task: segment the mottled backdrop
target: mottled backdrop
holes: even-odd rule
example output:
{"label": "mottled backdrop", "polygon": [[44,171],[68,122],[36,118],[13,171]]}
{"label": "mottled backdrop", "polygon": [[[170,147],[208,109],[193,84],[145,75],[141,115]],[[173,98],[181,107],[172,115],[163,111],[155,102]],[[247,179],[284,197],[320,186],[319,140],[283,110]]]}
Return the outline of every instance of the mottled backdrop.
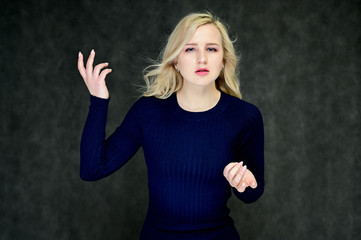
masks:
{"label": "mottled backdrop", "polygon": [[9,239],[120,239],[129,240],[138,238],[147,207],[147,173],[141,149],[122,169],[106,179],[91,183],[79,179],[79,143],[89,104],[89,95],[76,66],[78,50],[87,55],[93,47],[96,52],[96,62],[109,61],[113,71],[107,79],[112,99],[109,110],[107,132],[108,136],[120,123],[137,96],[136,85],[142,84],[142,69],[149,64],[149,59],[156,59],[169,33],[180,18],[193,11],[211,10],[229,25],[231,36],[237,38],[236,47],[241,56],[240,77],[244,99],[258,106],[264,116],[265,132],[266,189],[261,199],[254,204],[246,205],[232,197],[229,203],[236,226],[244,240],[358,239],[361,234],[360,189],[361,104],[360,61],[361,50],[360,33],[360,1],[271,1],[247,0],[198,1],[194,0],[176,1],[134,1],[116,0],[48,1],[44,0],[2,1],[0,12],[0,102],[1,106],[0,123],[0,239]]}

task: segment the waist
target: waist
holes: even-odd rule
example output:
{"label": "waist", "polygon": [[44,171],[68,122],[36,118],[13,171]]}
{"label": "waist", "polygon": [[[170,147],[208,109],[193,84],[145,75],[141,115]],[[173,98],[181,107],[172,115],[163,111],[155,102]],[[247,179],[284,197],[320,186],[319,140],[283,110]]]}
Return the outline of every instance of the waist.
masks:
{"label": "waist", "polygon": [[203,230],[221,227],[228,224],[234,225],[233,219],[229,215],[221,216],[217,218],[208,219],[192,218],[191,216],[187,218],[167,216],[162,218],[161,216],[152,214],[148,211],[144,224],[160,230],[169,231],[184,231]]}
{"label": "waist", "polygon": [[148,217],[145,221],[142,230],[140,239],[143,240],[153,239],[162,240],[162,239],[167,240],[171,239],[174,240],[178,239],[181,240],[188,239],[186,240],[201,239],[217,239],[238,240],[240,239],[237,230],[235,229],[233,220],[229,217],[226,222],[222,222],[210,224],[186,225],[180,225],[175,228],[169,225],[165,226],[160,226],[153,222]]}
{"label": "waist", "polygon": [[161,193],[155,192],[150,188],[149,197],[149,202],[147,216],[153,223],[157,223],[158,226],[167,226],[167,229],[179,229],[179,226],[184,226],[180,229],[194,229],[194,226],[199,229],[210,227],[219,226],[229,221],[229,214],[230,210],[226,205],[230,195],[230,190],[226,189],[226,191],[217,191],[211,190],[207,191],[202,189],[197,192],[189,191],[170,191]]}

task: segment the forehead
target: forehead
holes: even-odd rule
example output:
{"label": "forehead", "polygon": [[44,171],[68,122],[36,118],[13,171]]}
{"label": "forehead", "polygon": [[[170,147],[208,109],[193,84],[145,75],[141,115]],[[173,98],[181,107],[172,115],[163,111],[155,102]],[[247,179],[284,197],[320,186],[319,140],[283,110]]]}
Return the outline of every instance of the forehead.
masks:
{"label": "forehead", "polygon": [[211,24],[206,24],[198,27],[194,33],[192,37],[188,43],[211,43],[209,42],[218,43],[220,46],[222,42],[222,38],[221,34],[219,30],[215,25],[210,23]]}

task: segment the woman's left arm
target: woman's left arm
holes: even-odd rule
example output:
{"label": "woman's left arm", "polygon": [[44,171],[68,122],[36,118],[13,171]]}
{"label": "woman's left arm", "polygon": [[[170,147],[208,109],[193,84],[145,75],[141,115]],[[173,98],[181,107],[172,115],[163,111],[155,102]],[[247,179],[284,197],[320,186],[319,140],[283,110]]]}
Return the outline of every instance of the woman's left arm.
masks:
{"label": "woman's left arm", "polygon": [[250,134],[248,140],[240,147],[240,159],[246,167],[242,166],[242,164],[235,163],[231,163],[226,166],[224,170],[224,175],[227,179],[232,187],[234,194],[241,200],[246,203],[251,203],[256,201],[263,194],[265,185],[264,176],[264,134],[263,121],[261,113],[256,107],[254,113],[250,119]]}

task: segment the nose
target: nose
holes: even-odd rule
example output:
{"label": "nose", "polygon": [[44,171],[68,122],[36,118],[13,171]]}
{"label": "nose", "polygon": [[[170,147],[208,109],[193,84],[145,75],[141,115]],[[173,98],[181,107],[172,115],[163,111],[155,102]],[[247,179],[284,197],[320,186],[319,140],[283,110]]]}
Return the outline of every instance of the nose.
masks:
{"label": "nose", "polygon": [[203,64],[207,63],[207,59],[206,52],[201,50],[200,49],[198,56],[198,63],[203,63]]}

